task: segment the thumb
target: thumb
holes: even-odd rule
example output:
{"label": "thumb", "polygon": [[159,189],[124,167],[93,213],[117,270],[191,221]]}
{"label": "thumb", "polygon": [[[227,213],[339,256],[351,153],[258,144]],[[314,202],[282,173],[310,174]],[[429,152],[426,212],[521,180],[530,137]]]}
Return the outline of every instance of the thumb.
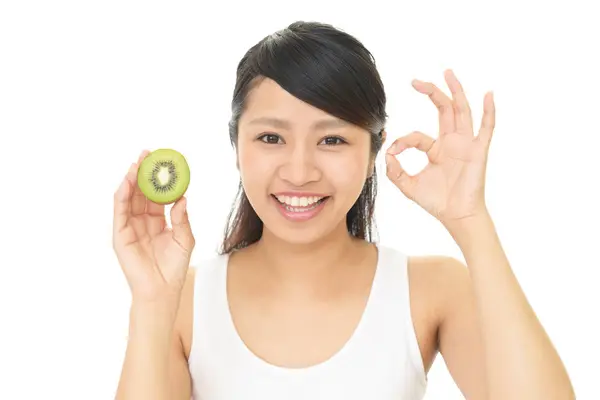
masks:
{"label": "thumb", "polygon": [[195,245],[195,239],[194,239],[189,220],[187,210],[187,199],[183,197],[177,201],[170,211],[173,235],[173,239],[181,246],[184,251],[191,253]]}
{"label": "thumb", "polygon": [[400,163],[395,157],[395,156],[389,153],[385,153],[386,167],[386,173],[387,177],[391,180],[394,185],[399,188],[402,193],[408,198],[412,200],[414,199],[415,183],[415,178],[407,173],[403,168]]}

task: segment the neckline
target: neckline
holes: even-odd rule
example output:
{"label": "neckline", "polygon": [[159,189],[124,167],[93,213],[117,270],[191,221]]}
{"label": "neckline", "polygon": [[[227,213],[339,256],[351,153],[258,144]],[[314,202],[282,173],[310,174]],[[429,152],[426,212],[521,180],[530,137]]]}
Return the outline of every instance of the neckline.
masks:
{"label": "neckline", "polygon": [[249,348],[241,337],[233,320],[228,297],[228,274],[230,254],[224,255],[221,261],[221,268],[219,293],[220,305],[224,314],[227,334],[233,340],[237,354],[242,358],[242,362],[248,362],[254,366],[271,373],[290,375],[301,375],[313,373],[320,371],[342,361],[344,357],[356,346],[373,314],[372,309],[377,301],[376,298],[379,292],[381,271],[384,264],[384,250],[378,244],[374,243],[376,251],[376,265],[368,297],[360,318],[349,338],[337,351],[321,362],[304,367],[286,367],[271,363],[259,356]]}

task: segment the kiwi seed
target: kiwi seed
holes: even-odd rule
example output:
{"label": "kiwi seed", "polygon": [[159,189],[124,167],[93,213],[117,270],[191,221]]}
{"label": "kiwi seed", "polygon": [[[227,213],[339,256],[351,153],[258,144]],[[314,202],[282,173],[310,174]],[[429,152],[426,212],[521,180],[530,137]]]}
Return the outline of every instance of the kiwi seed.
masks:
{"label": "kiwi seed", "polygon": [[141,163],[138,170],[138,184],[143,194],[151,201],[158,204],[170,204],[175,202],[183,196],[187,190],[190,180],[190,170],[187,162],[184,156],[180,153],[171,149],[159,149],[150,153]]}

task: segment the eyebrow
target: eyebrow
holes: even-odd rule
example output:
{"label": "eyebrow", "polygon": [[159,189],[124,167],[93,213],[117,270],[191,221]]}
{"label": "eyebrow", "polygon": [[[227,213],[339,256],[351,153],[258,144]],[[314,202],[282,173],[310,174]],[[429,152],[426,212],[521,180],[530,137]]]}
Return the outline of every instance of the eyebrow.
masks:
{"label": "eyebrow", "polygon": [[[291,129],[292,124],[288,121],[283,119],[271,117],[259,117],[254,119],[249,122],[250,125],[269,125],[279,129]],[[341,128],[349,125],[346,121],[339,119],[330,118],[326,118],[317,121],[313,123],[312,128],[315,129]]]}

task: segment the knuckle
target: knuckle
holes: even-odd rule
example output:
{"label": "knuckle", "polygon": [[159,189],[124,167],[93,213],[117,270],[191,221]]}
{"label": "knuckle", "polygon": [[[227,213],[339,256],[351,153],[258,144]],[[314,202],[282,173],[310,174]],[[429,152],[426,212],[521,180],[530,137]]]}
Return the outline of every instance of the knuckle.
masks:
{"label": "knuckle", "polygon": [[438,104],[437,105],[439,112],[444,113],[452,111],[452,104],[448,101],[440,100]]}
{"label": "knuckle", "polygon": [[454,109],[458,112],[464,113],[465,112],[469,112],[470,110],[470,108],[468,104],[467,103],[459,102],[455,102],[454,105]]}

